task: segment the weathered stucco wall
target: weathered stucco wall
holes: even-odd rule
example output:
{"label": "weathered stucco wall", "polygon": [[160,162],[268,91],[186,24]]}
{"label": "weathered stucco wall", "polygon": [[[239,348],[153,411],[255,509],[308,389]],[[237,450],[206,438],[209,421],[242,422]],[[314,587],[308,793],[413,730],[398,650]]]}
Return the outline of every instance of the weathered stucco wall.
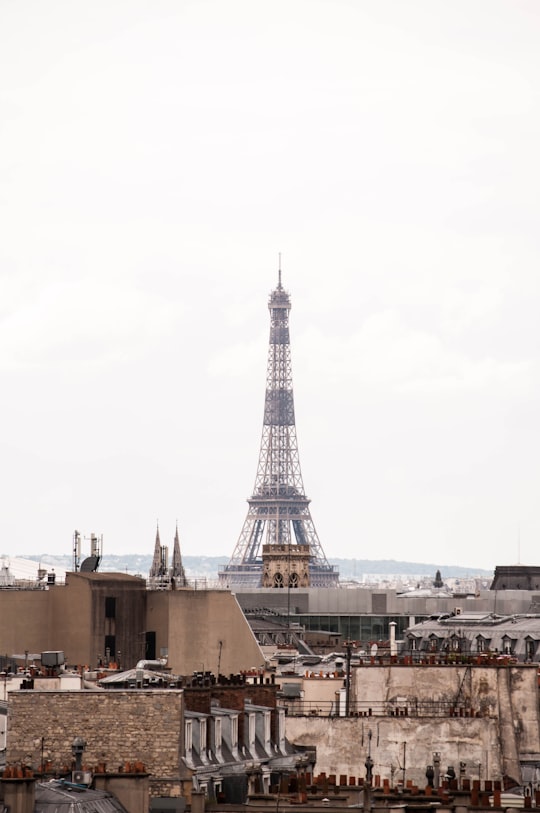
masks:
{"label": "weathered stucco wall", "polygon": [[526,709],[525,714],[529,717],[531,708],[536,712],[538,694],[537,681],[537,666],[530,664],[496,666],[462,665],[404,665],[391,664],[352,668],[351,699],[361,702],[396,702],[397,698],[405,698],[411,708],[416,702],[431,701],[445,703],[449,705],[468,707],[483,714],[498,713],[500,680],[511,681],[512,693],[516,707],[516,713],[520,714],[522,706]]}
{"label": "weathered stucco wall", "polygon": [[441,755],[441,768],[453,765],[457,774],[460,760],[467,763],[467,776],[474,778],[500,778],[503,772],[497,720],[484,718],[463,720],[459,718],[356,718],[286,717],[286,736],[295,745],[316,747],[317,756],[316,771],[331,774],[365,777],[365,763],[369,746],[369,732],[371,731],[371,755],[374,762],[374,773],[391,780],[394,767],[394,782],[402,780],[405,772],[405,780],[411,780],[421,788],[426,784],[425,772],[427,765],[433,764],[433,754],[438,751]]}
{"label": "weathered stucco wall", "polygon": [[[376,771],[390,779],[392,765],[399,773],[405,764],[406,776],[421,785],[425,782],[426,765],[433,763],[433,752],[440,752],[444,768],[451,763],[457,771],[460,761],[467,762],[468,776],[495,779],[505,774],[520,780],[519,758],[540,754],[537,669],[535,665],[479,666],[475,665],[407,666],[392,665],[353,668],[351,683],[351,709],[372,709],[373,716],[350,719],[335,717],[287,717],[287,736],[294,744],[317,747],[317,771],[364,776],[368,743],[368,731],[372,732],[371,747]],[[432,717],[425,713],[429,704],[433,704]],[[398,707],[405,716],[392,716]]]}
{"label": "weathered stucco wall", "polygon": [[[519,743],[520,754],[537,753],[540,749],[540,727],[537,664],[530,667],[512,667],[508,669],[508,677],[510,688],[511,706],[510,710],[511,720],[516,732]],[[499,681],[503,679],[505,671],[502,667],[499,671]]]}
{"label": "weathered stucco wall", "polygon": [[37,767],[41,760],[41,738],[43,737],[43,756],[50,759],[54,770],[71,769],[72,759],[71,745],[75,737],[81,736],[87,743],[82,764],[91,769],[104,760],[109,771],[116,771],[127,762],[141,761],[150,775],[150,792],[159,795],[164,787],[172,795],[180,795],[180,757],[183,750],[183,693],[179,690],[154,690],[150,692],[112,690],[104,692],[22,691],[9,694],[6,763],[30,762]]}

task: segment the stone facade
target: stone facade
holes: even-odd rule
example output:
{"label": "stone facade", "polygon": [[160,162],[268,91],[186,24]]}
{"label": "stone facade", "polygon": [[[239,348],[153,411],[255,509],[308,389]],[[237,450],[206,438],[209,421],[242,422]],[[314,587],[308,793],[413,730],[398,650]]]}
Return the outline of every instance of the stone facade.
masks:
{"label": "stone facade", "polygon": [[106,692],[19,691],[9,695],[6,763],[29,763],[39,767],[42,754],[42,737],[44,761],[50,762],[51,771],[71,771],[73,758],[71,748],[74,737],[82,737],[86,743],[82,765],[92,771],[101,763],[112,773],[123,772],[140,762],[148,774],[151,795],[180,796],[182,791],[181,760],[183,753],[183,692],[178,690],[155,690],[148,692],[117,690]]}
{"label": "stone facade", "polygon": [[309,569],[310,551],[309,545],[295,544],[264,544],[262,555],[263,564],[262,588],[304,588],[309,587],[310,583]]}

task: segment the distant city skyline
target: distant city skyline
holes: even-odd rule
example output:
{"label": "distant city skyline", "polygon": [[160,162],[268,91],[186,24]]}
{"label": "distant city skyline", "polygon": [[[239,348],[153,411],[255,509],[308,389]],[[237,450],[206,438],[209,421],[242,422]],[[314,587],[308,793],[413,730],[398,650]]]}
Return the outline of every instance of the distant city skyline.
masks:
{"label": "distant city skyline", "polygon": [[[434,563],[409,562],[396,560],[359,560],[338,558],[331,561],[339,566],[341,578],[345,582],[356,579],[362,581],[376,579],[391,579],[396,578],[404,581],[417,579],[434,580],[438,571],[445,580],[482,578],[492,580],[494,571],[465,567],[455,564],[445,566]],[[12,557],[0,554],[0,564],[20,567],[21,578],[28,578],[27,566],[40,564],[46,569],[52,568],[63,573],[73,569],[73,558],[65,553],[59,555],[43,553],[17,557]],[[147,577],[152,563],[152,555],[144,553],[104,556],[99,565],[99,570],[136,573]],[[228,560],[227,556],[188,556],[182,556],[190,579],[206,577],[217,581],[218,571]]]}
{"label": "distant city skyline", "polygon": [[177,521],[183,554],[230,555],[236,544],[253,484],[262,427],[268,323],[267,303],[282,252],[283,284],[292,297],[291,346],[298,442],[306,497],[327,559],[369,557],[453,563],[492,570],[497,564],[535,564],[540,533],[540,394],[539,159],[540,7],[531,0],[349,2],[345,0],[275,0],[271,3],[166,0],[80,4],[29,1],[0,8],[1,217],[0,271],[1,475],[0,550],[70,553],[73,532],[103,534],[105,553],[150,552],[159,520],[162,542],[171,546]]}

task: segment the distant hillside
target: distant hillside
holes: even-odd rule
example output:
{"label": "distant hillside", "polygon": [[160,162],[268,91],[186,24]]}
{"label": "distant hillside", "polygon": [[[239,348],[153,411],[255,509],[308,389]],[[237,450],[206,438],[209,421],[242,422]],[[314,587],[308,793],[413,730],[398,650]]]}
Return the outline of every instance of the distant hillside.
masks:
{"label": "distant hillside", "polygon": [[442,578],[489,577],[493,576],[493,570],[488,570],[476,568],[471,568],[455,565],[444,565],[433,563],[420,563],[392,560],[336,559],[329,559],[330,564],[338,566],[341,579],[352,579],[361,581],[363,576],[369,577],[373,575],[386,576],[406,576],[411,577],[434,576],[438,569],[441,573]]}
{"label": "distant hillside", "polygon": [[[493,576],[493,571],[454,565],[427,564],[393,560],[335,559],[329,559],[330,564],[338,566],[341,580],[370,581],[373,576],[382,577],[402,577],[417,578],[435,576],[436,571],[440,570],[442,578],[489,577]],[[119,572],[147,576],[152,562],[152,555],[125,554],[127,555],[105,555],[100,566],[100,570],[110,572]],[[230,557],[183,556],[183,564],[189,579],[217,579],[218,571],[228,563]],[[68,570],[72,569],[72,558],[68,556],[30,555],[26,558]]]}

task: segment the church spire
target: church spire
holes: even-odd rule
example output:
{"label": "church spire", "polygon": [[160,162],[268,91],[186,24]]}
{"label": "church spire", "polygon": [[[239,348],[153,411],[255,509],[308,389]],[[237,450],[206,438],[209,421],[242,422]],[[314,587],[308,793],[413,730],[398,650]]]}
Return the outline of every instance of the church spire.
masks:
{"label": "church spire", "polygon": [[180,547],[178,528],[178,521],[176,524],[176,530],[174,539],[174,543],[172,565],[170,573],[171,577],[174,581],[176,586],[184,587],[187,586],[187,581],[182,561]]}
{"label": "church spire", "polygon": [[165,575],[164,556],[166,557],[166,549],[161,547],[159,531],[159,525],[157,522],[156,535],[153,559],[149,575],[150,578],[159,578]]}

